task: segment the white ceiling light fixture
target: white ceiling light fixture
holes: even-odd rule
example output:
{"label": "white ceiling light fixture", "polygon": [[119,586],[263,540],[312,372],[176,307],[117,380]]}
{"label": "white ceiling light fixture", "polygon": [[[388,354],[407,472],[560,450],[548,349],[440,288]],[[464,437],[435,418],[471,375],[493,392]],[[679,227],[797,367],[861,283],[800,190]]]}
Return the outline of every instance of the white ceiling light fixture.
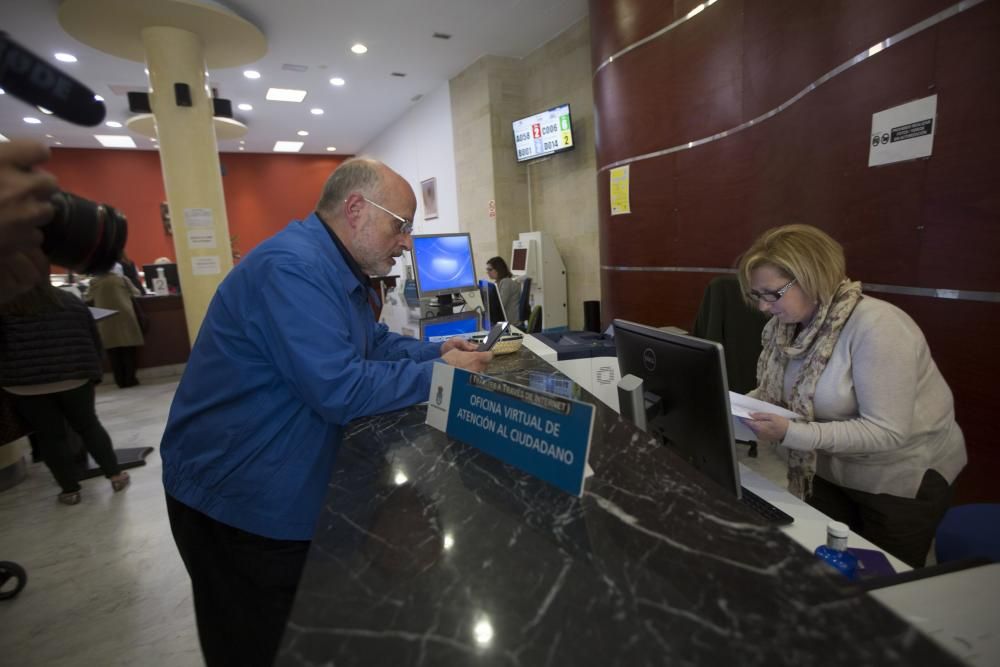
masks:
{"label": "white ceiling light fixture", "polygon": [[275,152],[299,152],[304,144],[304,142],[298,141],[276,141],[273,150]]}
{"label": "white ceiling light fixture", "polygon": [[350,50],[354,53],[360,55],[365,53],[369,50],[363,43],[357,43],[352,46]]}
{"label": "white ceiling light fixture", "polygon": [[308,136],[309,134],[309,132],[304,130],[299,130],[297,133],[298,136]]}
{"label": "white ceiling light fixture", "polygon": [[242,104],[238,104],[238,109],[244,111],[249,111],[253,110],[253,106],[251,104],[245,103],[240,103]]}
{"label": "white ceiling light fixture", "polygon": [[37,106],[36,108],[44,114],[49,115],[53,115],[52,111],[46,108],[41,106]]}
{"label": "white ceiling light fixture", "polygon": [[4,89],[0,88],[0,95],[2,95],[6,94]]}
{"label": "white ceiling light fixture", "polygon": [[25,117],[24,116],[23,121],[28,124],[39,124],[42,122],[40,119],[32,117]]}
{"label": "white ceiling light fixture", "polygon": [[334,152],[338,149],[334,146],[327,146],[326,149],[326,151],[330,152]]}
{"label": "white ceiling light fixture", "polygon": [[241,145],[240,147],[239,145],[239,150],[242,151],[246,150],[245,149],[245,147]]}
{"label": "white ceiling light fixture", "polygon": [[324,114],[324,110],[321,108],[313,108],[310,110],[310,114],[319,116]]}
{"label": "white ceiling light fixture", "polygon": [[243,74],[245,78],[254,80],[262,78],[260,72],[253,70],[244,70]]}
{"label": "white ceiling light fixture", "polygon": [[122,127],[122,123],[121,123],[117,121],[108,121],[104,124],[108,127],[114,128],[118,128]]}
{"label": "white ceiling light fixture", "polygon": [[2,134],[0,134],[0,142],[8,142],[10,141],[9,138],[8,138]]}
{"label": "white ceiling light fixture", "polygon": [[54,54],[55,59],[61,62],[66,63],[74,63],[78,61],[76,57],[68,53],[60,52]]}
{"label": "white ceiling light fixture", "polygon": [[103,102],[105,101],[103,97],[104,96],[98,95],[100,94],[95,94],[94,96],[94,100],[96,101]]}
{"label": "white ceiling light fixture", "polygon": [[294,102],[299,103],[303,101],[307,94],[307,91],[294,89],[269,88],[266,95],[266,99],[272,101]]}
{"label": "white ceiling light fixture", "polygon": [[116,135],[94,135],[97,140],[102,146],[112,148],[135,148],[137,147],[134,141],[130,136]]}
{"label": "white ceiling light fixture", "polygon": [[334,77],[330,79],[330,83],[335,86],[344,86],[346,82],[344,78],[338,77]]}

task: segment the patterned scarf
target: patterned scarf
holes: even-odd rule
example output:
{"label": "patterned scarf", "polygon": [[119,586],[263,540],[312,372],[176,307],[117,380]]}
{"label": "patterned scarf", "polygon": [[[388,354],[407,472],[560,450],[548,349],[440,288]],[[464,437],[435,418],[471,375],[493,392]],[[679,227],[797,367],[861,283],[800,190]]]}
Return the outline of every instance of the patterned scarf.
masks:
{"label": "patterned scarf", "polygon": [[[796,335],[797,324],[782,324],[774,317],[766,324],[762,334],[763,349],[757,364],[758,387],[755,394],[759,399],[785,407],[803,416],[806,423],[814,420],[813,399],[817,383],[829,360],[843,328],[861,297],[861,283],[844,280],[838,287],[831,302],[819,305],[812,321]],[[816,471],[816,453],[811,451],[788,450],[788,490],[802,500],[812,495],[812,481]],[[803,363],[794,382],[788,404],[784,401],[784,384],[785,370],[789,359],[802,359]]]}

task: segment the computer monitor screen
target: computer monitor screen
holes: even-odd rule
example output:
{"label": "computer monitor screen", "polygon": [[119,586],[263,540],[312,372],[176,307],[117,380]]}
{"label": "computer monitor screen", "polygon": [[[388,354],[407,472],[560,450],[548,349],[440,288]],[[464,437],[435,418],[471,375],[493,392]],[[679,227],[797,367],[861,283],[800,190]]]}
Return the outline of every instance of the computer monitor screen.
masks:
{"label": "computer monitor screen", "polygon": [[[480,288],[486,295],[484,299],[486,321],[487,321],[491,327],[494,323],[502,321],[509,321],[504,312],[503,308],[496,285],[490,281],[480,281]],[[485,326],[483,328],[490,328]]]}
{"label": "computer monitor screen", "polygon": [[739,498],[741,488],[733,434],[723,349],[718,343],[684,335],[674,334],[650,327],[616,319],[614,323],[614,335],[621,377],[631,374],[642,380],[647,409],[648,432],[656,437],[705,475]]}
{"label": "computer monitor screen", "polygon": [[435,235],[418,235],[412,237],[413,245],[412,255],[418,291],[421,297],[450,294],[477,289],[478,284],[475,272],[470,236],[466,233]]}
{"label": "computer monitor screen", "polygon": [[143,265],[144,281],[149,291],[153,292],[153,280],[158,274],[157,269],[163,268],[170,294],[179,294],[181,290],[177,267],[176,263],[162,263],[160,264]]}
{"label": "computer monitor screen", "polygon": [[426,342],[442,342],[456,335],[470,335],[480,330],[478,312],[470,311],[442,317],[430,318],[420,320],[420,339]]}
{"label": "computer monitor screen", "polygon": [[527,248],[514,248],[512,254],[511,271],[526,271],[527,255],[528,251]]}

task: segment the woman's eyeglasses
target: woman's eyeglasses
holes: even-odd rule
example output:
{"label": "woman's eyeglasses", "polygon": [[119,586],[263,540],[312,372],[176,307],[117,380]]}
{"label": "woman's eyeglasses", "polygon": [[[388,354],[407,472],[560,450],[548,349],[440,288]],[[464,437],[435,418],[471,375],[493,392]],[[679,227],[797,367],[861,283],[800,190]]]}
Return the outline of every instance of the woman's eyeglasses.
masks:
{"label": "woman's eyeglasses", "polygon": [[748,296],[755,301],[763,301],[768,303],[772,303],[776,302],[783,297],[788,290],[798,281],[793,278],[792,280],[782,287],[774,291],[764,291],[760,292],[753,290],[748,291]]}

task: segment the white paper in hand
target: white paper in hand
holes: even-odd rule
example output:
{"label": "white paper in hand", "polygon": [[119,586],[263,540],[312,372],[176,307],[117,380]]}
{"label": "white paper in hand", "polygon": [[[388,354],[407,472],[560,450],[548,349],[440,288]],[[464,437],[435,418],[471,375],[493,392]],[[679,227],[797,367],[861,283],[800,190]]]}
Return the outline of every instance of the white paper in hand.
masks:
{"label": "white paper in hand", "polygon": [[750,428],[745,425],[739,418],[750,418],[750,413],[761,412],[779,415],[791,420],[802,419],[800,415],[777,405],[730,391],[729,394],[734,436],[736,440],[751,441],[756,441],[757,437]]}

